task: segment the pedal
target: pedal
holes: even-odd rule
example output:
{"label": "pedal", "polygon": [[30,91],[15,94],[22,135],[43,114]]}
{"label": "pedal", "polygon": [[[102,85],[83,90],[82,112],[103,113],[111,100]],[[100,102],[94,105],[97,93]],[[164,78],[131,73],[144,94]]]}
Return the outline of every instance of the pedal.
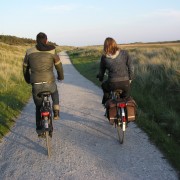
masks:
{"label": "pedal", "polygon": [[49,130],[49,135],[52,139],[52,133],[54,132],[50,131]]}

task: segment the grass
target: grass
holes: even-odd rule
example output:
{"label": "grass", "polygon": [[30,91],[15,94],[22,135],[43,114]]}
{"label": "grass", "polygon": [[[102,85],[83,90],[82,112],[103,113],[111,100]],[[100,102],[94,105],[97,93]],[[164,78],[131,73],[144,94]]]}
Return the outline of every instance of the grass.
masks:
{"label": "grass", "polygon": [[58,54],[60,52],[63,51],[67,51],[71,50],[76,49],[76,47],[70,46],[56,46],[56,50]]}
{"label": "grass", "polygon": [[[156,123],[170,135],[174,137],[178,144],[180,144],[180,123],[179,119],[180,115],[180,109],[178,103],[180,99],[180,93],[178,93],[180,90],[180,78],[179,73],[180,71],[179,66],[180,62],[178,61],[180,57],[180,48],[167,48],[151,49],[151,51],[147,49],[142,49],[135,52],[137,50],[131,50],[131,55],[135,58],[136,56],[135,64],[136,64],[135,68],[136,72],[136,78],[133,83],[132,90],[133,95],[136,99],[138,103],[143,109],[143,111],[147,113],[149,117],[153,118]],[[147,95],[142,98],[142,94],[147,94]],[[139,58],[138,54],[141,54]]]}
{"label": "grass", "polygon": [[99,61],[96,60],[99,59],[100,53],[100,51],[88,50],[80,49],[76,49],[76,50],[69,54],[71,59],[73,60],[73,63],[77,70],[88,79],[92,81],[97,85],[99,84],[99,82],[95,77],[97,73],[97,68],[99,64]]}
{"label": "grass", "polygon": [[[134,62],[136,78],[133,81],[131,87],[131,93],[138,105],[138,118],[136,122],[149,136],[150,140],[158,147],[173,166],[180,172],[180,109],[179,105],[180,99],[180,51],[180,44],[175,44],[161,44],[137,45],[129,45],[121,46],[121,48],[128,50]],[[102,46],[98,46],[94,47],[87,47],[73,50],[68,52],[72,62],[80,73],[100,87],[100,83],[96,80],[96,75],[98,72],[99,64],[102,50]]]}
{"label": "grass", "polygon": [[0,139],[7,133],[8,133],[12,126],[14,125],[16,117],[18,116],[24,105],[25,105],[29,98],[31,93],[30,90],[30,86],[27,86],[27,85],[24,80],[22,72],[22,67],[23,57],[25,53],[27,47],[25,46],[15,46],[9,45],[2,43],[0,43],[0,83],[1,81],[0,88]]}

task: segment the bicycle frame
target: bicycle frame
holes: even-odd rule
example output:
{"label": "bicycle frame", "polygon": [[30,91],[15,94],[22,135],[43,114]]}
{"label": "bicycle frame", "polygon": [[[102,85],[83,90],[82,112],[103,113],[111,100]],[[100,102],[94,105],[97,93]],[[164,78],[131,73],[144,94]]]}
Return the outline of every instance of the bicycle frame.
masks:
{"label": "bicycle frame", "polygon": [[117,106],[118,110],[117,108],[117,113],[118,113],[117,117],[121,119],[121,122],[123,131],[127,130],[126,129],[126,124],[127,120],[125,111],[126,105],[126,103],[118,103]]}
{"label": "bicycle frame", "polygon": [[49,98],[50,95],[48,94],[44,94],[43,97],[43,101],[41,109],[41,116],[42,124],[45,130],[45,131],[49,131],[50,129],[49,124],[51,124],[51,120],[52,116],[51,107],[50,103]]}
{"label": "bicycle frame", "polygon": [[41,116],[43,121],[44,126],[42,126],[46,129],[48,129],[49,125],[48,126],[48,121],[50,118],[49,117],[50,113],[46,111],[45,112],[41,112]]}
{"label": "bicycle frame", "polygon": [[[50,158],[51,152],[51,140],[52,136],[53,128],[52,117],[52,113],[51,104],[49,100],[50,94],[50,92],[44,92],[40,93],[40,94],[43,99],[42,105],[40,110],[41,116],[41,121],[43,129],[46,139],[46,143],[48,155]],[[51,138],[49,138],[50,136]]]}
{"label": "bicycle frame", "polygon": [[117,112],[116,110],[117,114],[116,117],[114,123],[115,121],[115,127],[117,127],[118,136],[119,138],[119,142],[122,144],[124,142],[124,138],[127,125],[127,120],[126,103],[120,100],[122,100],[121,93],[122,95],[122,90],[118,89],[120,90],[114,91],[112,91],[111,94],[111,99],[115,100],[116,104]]}

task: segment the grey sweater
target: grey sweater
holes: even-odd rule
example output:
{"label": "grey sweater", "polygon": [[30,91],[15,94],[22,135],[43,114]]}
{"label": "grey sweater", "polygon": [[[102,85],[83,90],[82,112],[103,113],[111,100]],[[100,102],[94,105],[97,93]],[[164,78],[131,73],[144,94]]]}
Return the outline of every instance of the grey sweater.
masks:
{"label": "grey sweater", "polygon": [[132,63],[132,60],[129,55],[127,51],[123,50],[119,51],[117,51],[115,55],[111,56],[105,55],[107,56],[103,55],[101,58],[100,66],[99,71],[99,80],[102,81],[103,81],[104,76],[106,69],[108,72],[108,80],[111,82],[116,82],[121,81],[132,80],[134,76],[134,67]]}

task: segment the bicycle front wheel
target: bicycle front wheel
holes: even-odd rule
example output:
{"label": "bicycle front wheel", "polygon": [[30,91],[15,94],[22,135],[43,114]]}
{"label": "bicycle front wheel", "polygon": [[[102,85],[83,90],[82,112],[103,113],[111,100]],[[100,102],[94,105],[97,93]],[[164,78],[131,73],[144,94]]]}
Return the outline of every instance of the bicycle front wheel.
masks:
{"label": "bicycle front wheel", "polygon": [[122,124],[121,125],[120,120],[118,120],[117,128],[118,136],[120,144],[123,144],[124,140],[125,131],[123,131]]}
{"label": "bicycle front wheel", "polygon": [[50,157],[51,153],[51,149],[50,140],[49,131],[46,131],[45,134],[46,138],[46,142],[47,150],[48,157]]}

